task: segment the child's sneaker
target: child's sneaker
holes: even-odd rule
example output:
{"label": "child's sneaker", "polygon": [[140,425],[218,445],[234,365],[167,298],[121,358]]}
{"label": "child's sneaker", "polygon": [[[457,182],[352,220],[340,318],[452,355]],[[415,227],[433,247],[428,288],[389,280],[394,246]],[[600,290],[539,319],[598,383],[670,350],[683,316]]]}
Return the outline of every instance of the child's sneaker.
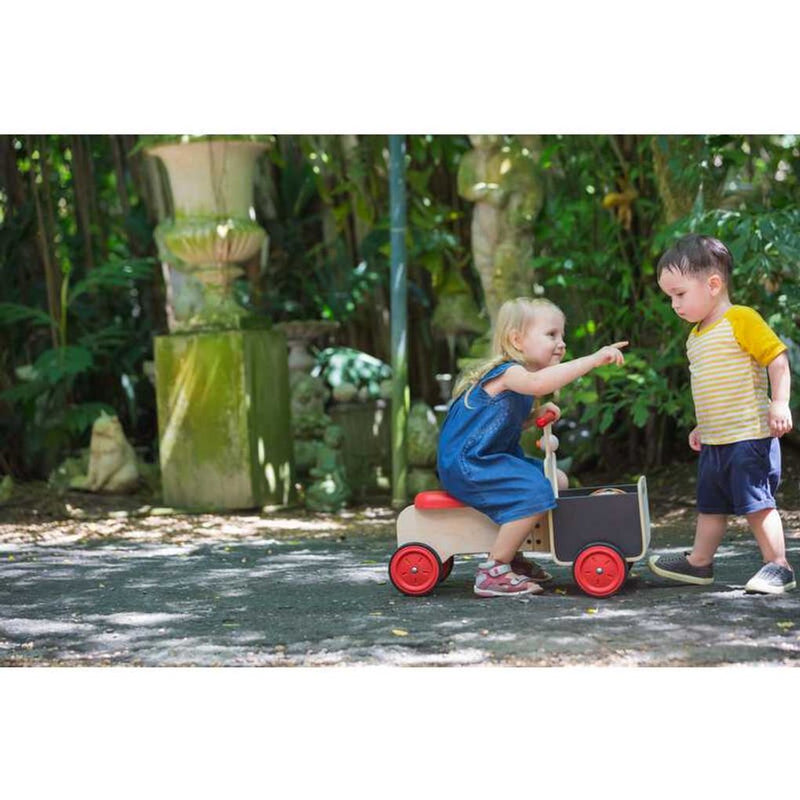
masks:
{"label": "child's sneaker", "polygon": [[519,551],[512,560],[510,565],[512,569],[516,574],[525,576],[538,583],[543,583],[552,580],[552,575],[543,569],[536,561],[524,557]]}
{"label": "child's sneaker", "polygon": [[749,593],[781,594],[796,587],[794,571],[773,562],[768,562],[745,584],[745,591]]}
{"label": "child's sneaker", "polygon": [[651,556],[648,562],[648,566],[656,575],[680,582],[698,585],[707,585],[713,583],[713,564],[700,567],[693,566],[687,561],[688,551],[682,554],[667,554],[660,556]]}
{"label": "child's sneaker", "polygon": [[539,585],[526,576],[517,574],[513,572],[510,564],[499,562],[491,560],[479,563],[475,579],[474,592],[479,597],[509,596],[539,593],[543,591]]}

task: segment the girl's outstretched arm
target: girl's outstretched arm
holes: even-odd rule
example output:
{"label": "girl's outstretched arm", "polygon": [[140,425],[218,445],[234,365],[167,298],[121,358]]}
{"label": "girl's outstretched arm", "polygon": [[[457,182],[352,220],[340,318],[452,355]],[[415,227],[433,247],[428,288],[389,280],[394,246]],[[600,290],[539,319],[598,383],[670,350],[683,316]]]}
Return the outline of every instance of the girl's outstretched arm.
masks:
{"label": "girl's outstretched arm", "polygon": [[538,396],[550,394],[594,369],[605,364],[624,364],[624,356],[620,350],[628,345],[628,341],[622,341],[599,349],[593,354],[531,372],[521,365],[510,366],[503,375],[505,388],[523,394]]}

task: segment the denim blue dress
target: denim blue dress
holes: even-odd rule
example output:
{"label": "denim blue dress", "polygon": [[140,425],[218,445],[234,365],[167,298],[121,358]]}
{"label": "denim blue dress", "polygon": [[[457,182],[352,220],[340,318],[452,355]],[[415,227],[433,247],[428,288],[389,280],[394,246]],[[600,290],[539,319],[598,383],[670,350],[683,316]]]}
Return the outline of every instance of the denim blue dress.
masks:
{"label": "denim blue dress", "polygon": [[492,397],[485,392],[484,385],[501,374],[516,362],[508,361],[490,370],[469,392],[469,407],[464,403],[466,392],[452,402],[439,437],[437,464],[439,478],[444,489],[459,500],[477,509],[499,524],[534,515],[555,507],[556,502],[551,485],[543,473],[543,461],[525,456],[519,443],[523,424],[532,409],[533,397],[506,390]]}

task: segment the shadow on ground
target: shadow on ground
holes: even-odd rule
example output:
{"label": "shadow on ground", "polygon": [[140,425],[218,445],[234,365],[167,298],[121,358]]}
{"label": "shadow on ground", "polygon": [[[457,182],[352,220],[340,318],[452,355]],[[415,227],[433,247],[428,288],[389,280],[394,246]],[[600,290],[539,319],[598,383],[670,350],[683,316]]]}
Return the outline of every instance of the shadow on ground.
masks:
{"label": "shadow on ground", "polygon": [[[758,549],[744,529],[734,528],[719,553],[715,586],[683,587],[666,583],[638,564],[622,592],[603,601],[586,596],[575,586],[568,567],[547,566],[556,578],[546,594],[529,598],[480,600],[471,595],[475,559],[459,558],[451,576],[429,596],[414,599],[399,594],[387,579],[387,563],[393,549],[394,512],[381,507],[338,515],[135,515],[34,523],[0,523],[0,665],[301,666],[352,664],[393,665],[649,665],[800,664],[799,594],[774,597],[744,595],[743,585],[760,564]],[[654,526],[652,551],[661,552],[682,548],[692,540],[689,518]],[[788,538],[789,558],[800,566],[800,539]]]}

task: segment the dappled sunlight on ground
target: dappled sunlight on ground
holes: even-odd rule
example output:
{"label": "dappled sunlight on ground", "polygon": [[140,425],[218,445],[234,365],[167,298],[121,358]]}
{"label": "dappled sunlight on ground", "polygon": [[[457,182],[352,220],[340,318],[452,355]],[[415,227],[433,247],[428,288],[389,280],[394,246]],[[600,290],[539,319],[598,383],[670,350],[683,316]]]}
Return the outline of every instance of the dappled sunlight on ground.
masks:
{"label": "dappled sunlight on ground", "polygon": [[[777,597],[745,595],[743,585],[760,564],[760,553],[743,519],[732,518],[715,564],[715,583],[710,586],[680,586],[657,578],[639,561],[619,594],[602,600],[581,593],[570,569],[539,553],[555,580],[542,595],[478,601],[471,592],[477,556],[458,556],[451,576],[426,597],[404,597],[390,583],[386,568],[394,546],[396,511],[384,504],[354,508],[335,514],[314,514],[299,508],[229,513],[182,513],[148,504],[140,497],[57,496],[24,485],[9,505],[0,507],[0,665],[261,666],[477,666],[489,664],[537,666],[602,665],[613,666],[765,664],[800,665],[800,593]],[[695,518],[688,468],[654,477],[650,491],[652,526],[650,553],[681,552],[692,545]],[[800,567],[800,501],[782,506],[789,559]]]}

